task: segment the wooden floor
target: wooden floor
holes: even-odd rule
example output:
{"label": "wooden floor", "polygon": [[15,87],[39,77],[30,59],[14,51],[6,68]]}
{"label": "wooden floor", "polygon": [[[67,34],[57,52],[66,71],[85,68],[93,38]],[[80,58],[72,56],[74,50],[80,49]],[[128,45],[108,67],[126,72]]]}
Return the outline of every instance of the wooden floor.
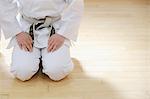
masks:
{"label": "wooden floor", "polygon": [[9,73],[11,52],[13,50],[8,50],[4,49],[7,43],[4,39],[1,43],[0,68],[0,99],[150,99],[150,33],[149,29],[150,18],[150,14],[148,14],[150,6],[149,0],[85,0],[85,15],[82,22],[79,37],[78,42],[75,47],[71,48],[71,53],[73,61],[75,65],[75,69],[67,78],[60,82],[54,82],[50,80],[40,72],[31,80],[27,82],[22,82],[17,80]]}

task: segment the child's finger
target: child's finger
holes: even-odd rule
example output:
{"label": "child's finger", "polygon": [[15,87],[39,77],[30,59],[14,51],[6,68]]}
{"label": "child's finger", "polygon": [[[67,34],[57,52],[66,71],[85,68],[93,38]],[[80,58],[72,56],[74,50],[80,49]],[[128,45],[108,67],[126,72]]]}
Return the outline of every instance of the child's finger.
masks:
{"label": "child's finger", "polygon": [[25,45],[22,45],[22,49],[24,49],[25,51],[29,51],[28,50]]}
{"label": "child's finger", "polygon": [[53,52],[57,50],[57,48],[56,44],[55,44],[52,49],[51,52]]}
{"label": "child's finger", "polygon": [[54,43],[52,44],[48,47],[48,52],[52,52],[51,51],[55,45]]}

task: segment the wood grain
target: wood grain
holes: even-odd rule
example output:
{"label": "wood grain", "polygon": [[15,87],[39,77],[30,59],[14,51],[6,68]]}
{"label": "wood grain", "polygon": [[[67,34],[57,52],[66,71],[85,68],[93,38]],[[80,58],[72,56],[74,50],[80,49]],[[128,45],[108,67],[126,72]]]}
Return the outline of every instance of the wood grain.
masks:
{"label": "wood grain", "polygon": [[54,82],[50,80],[44,75],[40,72],[31,80],[27,82],[22,82],[15,79],[13,77],[9,71],[11,59],[11,55],[12,49],[10,50],[4,49],[9,41],[2,40],[0,44],[1,45],[0,64],[0,99],[150,99],[150,26],[150,0],[85,0],[85,11],[80,30],[79,37],[78,41],[75,46],[71,48],[71,53],[73,61],[76,67],[72,73],[65,79],[60,82]]}

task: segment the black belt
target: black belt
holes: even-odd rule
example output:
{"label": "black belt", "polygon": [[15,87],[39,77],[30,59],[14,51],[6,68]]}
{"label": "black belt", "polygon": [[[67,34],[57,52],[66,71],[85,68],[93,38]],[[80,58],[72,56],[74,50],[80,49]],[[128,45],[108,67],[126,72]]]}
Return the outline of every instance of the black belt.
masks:
{"label": "black belt", "polygon": [[[33,28],[34,30],[37,30],[37,31],[43,29],[43,28],[51,28],[51,30],[50,30],[50,38],[52,35],[55,34],[55,28],[52,25],[50,25],[46,27],[40,27],[42,25],[44,24],[44,22],[38,23],[35,25],[33,24],[30,26],[30,28],[29,28],[29,34],[34,42],[34,31],[33,31]],[[44,20],[44,19],[41,19],[41,20],[39,19],[39,21]],[[40,27],[40,28],[39,28]]]}

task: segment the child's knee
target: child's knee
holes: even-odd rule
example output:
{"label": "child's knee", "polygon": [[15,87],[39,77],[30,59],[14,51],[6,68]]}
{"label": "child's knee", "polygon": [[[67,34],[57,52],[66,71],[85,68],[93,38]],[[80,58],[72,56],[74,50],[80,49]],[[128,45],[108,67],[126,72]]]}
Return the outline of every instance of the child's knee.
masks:
{"label": "child's knee", "polygon": [[43,72],[49,76],[49,78],[53,80],[54,81],[59,81],[63,79],[68,75],[69,75],[69,74],[73,69],[74,65],[73,67],[73,64],[69,64],[71,65],[65,67],[64,65],[64,67],[62,66],[63,67],[53,66],[54,67],[49,66],[49,68],[43,70]]}
{"label": "child's knee", "polygon": [[28,80],[33,76],[34,72],[32,71],[28,71],[16,69],[17,70],[11,71],[14,76],[18,79],[22,81],[27,81]]}
{"label": "child's knee", "polygon": [[18,67],[14,68],[12,65],[11,72],[17,79],[18,79],[22,81],[26,81],[32,78],[32,77],[38,70],[38,68],[33,68],[35,69],[31,68],[27,68],[27,66]]}

